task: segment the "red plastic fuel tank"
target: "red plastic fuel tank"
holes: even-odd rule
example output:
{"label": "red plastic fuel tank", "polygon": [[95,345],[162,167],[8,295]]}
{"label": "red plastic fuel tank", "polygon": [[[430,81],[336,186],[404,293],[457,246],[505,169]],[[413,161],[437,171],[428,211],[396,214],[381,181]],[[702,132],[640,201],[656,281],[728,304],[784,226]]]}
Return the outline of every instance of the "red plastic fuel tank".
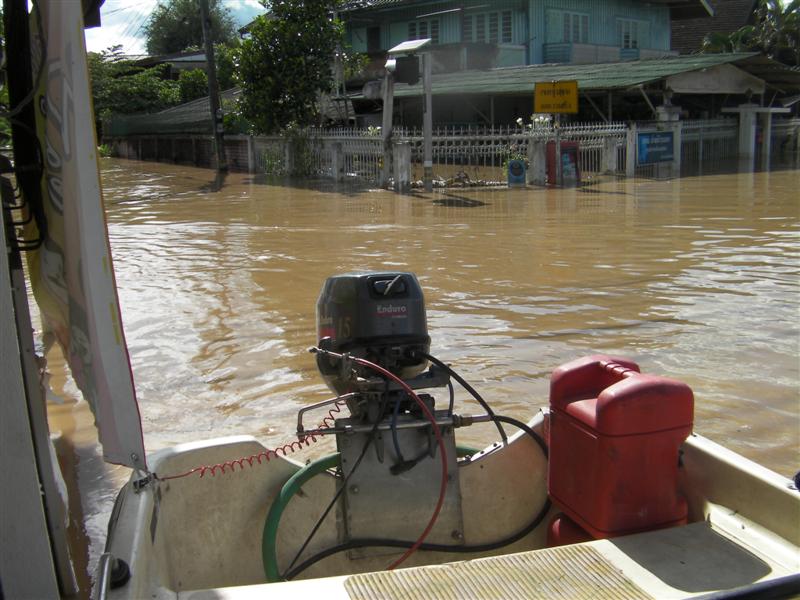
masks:
{"label": "red plastic fuel tank", "polygon": [[687,507],[678,490],[679,447],[692,430],[694,396],[689,386],[674,380],[640,373],[638,365],[628,360],[601,355],[595,355],[575,360],[556,369],[552,374],[550,390],[550,452],[548,478],[548,490],[552,499],[567,516],[594,538],[604,538],[686,523]]}

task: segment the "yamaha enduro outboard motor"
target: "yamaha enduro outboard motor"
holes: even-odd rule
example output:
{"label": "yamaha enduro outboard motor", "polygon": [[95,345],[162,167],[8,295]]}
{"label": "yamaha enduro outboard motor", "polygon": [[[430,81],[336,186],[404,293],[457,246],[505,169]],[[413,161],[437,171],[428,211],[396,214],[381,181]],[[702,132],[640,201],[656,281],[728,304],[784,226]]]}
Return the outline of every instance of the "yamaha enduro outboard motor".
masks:
{"label": "yamaha enduro outboard motor", "polygon": [[[452,385],[449,406],[436,411],[434,397],[416,390],[448,387],[450,375],[437,365],[427,369],[430,343],[422,290],[416,276],[406,272],[372,272],[337,275],[326,279],[317,303],[317,365],[326,383],[336,394],[339,402],[346,401],[351,417],[336,419],[333,427],[315,429],[310,435],[335,434],[341,458],[343,497],[338,506],[339,539],[344,542],[365,538],[408,540],[410,524],[425,523],[436,506],[438,517],[427,541],[460,545],[462,528],[461,505],[453,430],[458,417],[452,414]],[[383,511],[384,506],[404,506],[404,511]],[[439,429],[435,439],[432,418]],[[442,477],[444,462],[447,466],[447,478]]]}
{"label": "yamaha enduro outboard motor", "polygon": [[[419,357],[419,352],[427,353],[430,347],[422,289],[414,273],[382,273],[361,273],[333,276],[326,280],[317,303],[317,329],[320,348],[338,353],[348,353],[380,365],[403,379],[409,379],[423,371],[428,361]],[[341,369],[323,355],[318,354],[318,367],[329,388],[340,395],[354,390],[355,382],[342,376]]]}
{"label": "yamaha enduro outboard motor", "polygon": [[[317,304],[317,326],[320,351],[317,355],[317,365],[329,388],[340,396],[346,396],[348,408],[354,418],[373,423],[392,411],[396,428],[396,415],[409,411],[419,415],[419,409],[397,383],[379,377],[375,371],[338,356],[361,358],[384,368],[404,381],[414,390],[448,385],[449,376],[438,367],[425,371],[430,344],[422,289],[414,273],[381,272],[347,274],[330,277],[326,280]],[[433,397],[421,393],[421,397],[433,411]]]}

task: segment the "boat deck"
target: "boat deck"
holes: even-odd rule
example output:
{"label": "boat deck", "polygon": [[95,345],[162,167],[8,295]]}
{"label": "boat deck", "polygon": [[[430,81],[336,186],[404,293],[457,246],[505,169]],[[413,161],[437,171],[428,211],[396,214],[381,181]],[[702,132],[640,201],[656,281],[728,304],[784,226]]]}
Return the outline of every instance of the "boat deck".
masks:
{"label": "boat deck", "polygon": [[[294,582],[209,590],[184,591],[178,594],[179,600],[222,600],[228,598],[270,597],[274,599],[302,597],[306,594],[323,593],[328,600],[448,599],[553,598],[598,599],[684,598],[747,586],[797,573],[799,566],[797,548],[780,545],[760,536],[758,528],[720,509],[717,523],[707,522],[618,538],[439,565]],[[725,531],[732,527],[737,528],[735,541],[731,532]]]}

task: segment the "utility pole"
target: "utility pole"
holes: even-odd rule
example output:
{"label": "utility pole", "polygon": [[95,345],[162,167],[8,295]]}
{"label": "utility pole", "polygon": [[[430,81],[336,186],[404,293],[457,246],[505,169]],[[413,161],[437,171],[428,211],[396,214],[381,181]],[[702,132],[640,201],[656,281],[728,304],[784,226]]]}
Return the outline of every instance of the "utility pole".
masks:
{"label": "utility pole", "polygon": [[214,137],[218,171],[227,171],[228,167],[224,145],[222,112],[219,102],[219,89],[216,74],[216,67],[213,44],[213,40],[210,28],[210,16],[208,4],[208,0],[199,0],[207,70],[209,101],[211,115],[212,129]]}
{"label": "utility pole", "polygon": [[423,125],[424,133],[424,161],[423,166],[424,184],[424,188],[427,193],[433,191],[432,142],[432,56],[430,52],[426,52],[422,55],[423,67],[424,109]]}

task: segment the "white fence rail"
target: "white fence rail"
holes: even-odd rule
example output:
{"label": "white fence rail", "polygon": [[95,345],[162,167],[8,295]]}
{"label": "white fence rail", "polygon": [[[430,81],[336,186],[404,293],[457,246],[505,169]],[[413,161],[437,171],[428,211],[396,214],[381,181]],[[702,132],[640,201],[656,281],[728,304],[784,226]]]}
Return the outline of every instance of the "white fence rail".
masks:
{"label": "white fence rail", "polygon": [[[490,185],[506,182],[505,166],[511,158],[527,160],[530,169],[545,167],[535,161],[548,161],[546,148],[558,138],[564,143],[577,143],[578,165],[583,182],[602,174],[641,177],[676,176],[675,172],[651,166],[636,166],[635,159],[636,132],[654,125],[642,122],[633,127],[621,122],[609,123],[575,123],[556,129],[549,123],[523,127],[451,127],[434,129],[432,140],[434,179],[437,185]],[[386,156],[381,128],[311,129],[294,138],[226,136],[226,149],[233,169],[280,176],[302,173],[306,175],[361,182],[371,185],[388,183],[382,179],[384,161],[392,159],[392,153]],[[684,176],[725,171],[736,162],[738,154],[738,121],[734,117],[712,120],[682,121],[675,139],[680,141],[680,174]],[[208,136],[142,136],[110,140],[115,155],[143,160],[159,160],[210,167],[213,160],[213,147]],[[797,161],[800,153],[800,119],[776,119],[771,129],[770,144],[771,157],[776,161]],[[398,127],[393,129],[392,142],[406,142],[411,148],[411,182],[421,185],[423,169],[423,135],[421,130]]]}

